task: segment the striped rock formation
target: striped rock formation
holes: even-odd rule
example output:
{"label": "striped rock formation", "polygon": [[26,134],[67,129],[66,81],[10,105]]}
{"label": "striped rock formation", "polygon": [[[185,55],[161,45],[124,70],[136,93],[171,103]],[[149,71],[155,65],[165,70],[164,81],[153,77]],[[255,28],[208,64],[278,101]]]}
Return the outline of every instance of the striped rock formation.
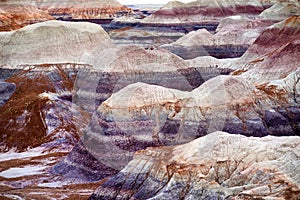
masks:
{"label": "striped rock formation", "polygon": [[35,0],[39,8],[46,11],[50,14],[55,16],[70,17],[73,19],[110,19],[119,15],[117,14],[127,13],[132,10],[127,7],[122,5],[116,0],[102,0],[98,1],[96,0],[84,1],[74,0],[70,1],[62,2],[55,0]]}
{"label": "striped rock formation", "polygon": [[[103,178],[112,174],[126,165],[132,158],[133,152],[152,146],[182,144],[215,131],[220,130],[235,134],[260,137],[268,135],[287,136],[299,134],[299,119],[300,115],[299,104],[293,100],[296,96],[299,100],[299,81],[293,77],[299,77],[298,72],[292,72],[288,79],[275,81],[278,87],[274,88],[260,85],[256,86],[241,77],[235,76],[218,76],[207,81],[199,87],[190,92],[181,91],[143,83],[136,83],[128,86],[115,93],[108,99],[102,103],[95,114],[80,143],[69,155],[66,159],[53,168],[54,172],[74,178],[87,180],[95,178]],[[81,161],[87,154],[94,159]],[[94,168],[88,168],[90,162]]]}
{"label": "striped rock formation", "polygon": [[[100,104],[116,92],[130,84],[138,82],[143,82],[186,91],[190,91],[199,86],[205,81],[220,74],[228,74],[233,70],[226,70],[214,68],[205,68],[196,66],[192,66],[181,58],[165,50],[153,48],[147,49],[135,46],[120,46],[122,47],[111,48],[103,52],[95,50],[87,56],[83,58],[84,63],[88,63],[93,66],[93,69],[84,73],[79,74],[77,81],[79,90],[77,93],[78,99],[77,103],[90,111],[95,111]],[[89,107],[89,105],[93,105],[93,107]]]}
{"label": "striped rock formation", "polygon": [[185,4],[180,2],[172,1],[170,2],[159,10],[155,12],[151,15],[142,20],[142,23],[149,24],[178,24],[206,22],[217,23],[223,18],[229,16],[235,15],[250,16],[254,16],[260,14],[261,12],[275,3],[275,1],[266,1],[254,0],[248,1],[244,0],[240,1],[233,1],[225,0],[227,1],[219,0],[215,0],[211,1],[205,0],[198,0]]}
{"label": "striped rock formation", "polygon": [[300,31],[300,17],[291,17],[270,27],[263,32],[257,39],[254,43],[245,53],[242,57],[235,62],[233,62],[233,68],[241,70],[246,71],[242,76],[256,83],[260,83],[271,80],[282,79],[286,77],[292,72],[299,68],[299,56],[300,47],[299,49]]}
{"label": "striped rock formation", "polygon": [[184,36],[180,38],[174,43],[162,45],[161,47],[168,50],[185,59],[192,59],[201,56],[212,56],[218,58],[230,58],[239,57],[243,55],[243,54],[256,39],[260,34],[263,31],[272,23],[260,20],[252,20],[244,17],[238,16],[231,16],[223,19],[218,26],[214,35],[205,29],[200,29],[196,31],[193,31]]}
{"label": "striped rock formation", "polygon": [[300,179],[299,174],[299,150],[300,137],[277,137],[271,136],[260,138],[247,137],[239,135],[233,135],[223,132],[215,132],[203,137],[188,143],[180,146],[149,148],[136,152],[134,158],[124,169],[101,185],[89,199],[91,200],[102,199],[120,199],[124,200],[131,199],[149,199],[153,200],[164,199],[168,200],[185,199],[272,199],[297,199],[299,196],[299,183]]}

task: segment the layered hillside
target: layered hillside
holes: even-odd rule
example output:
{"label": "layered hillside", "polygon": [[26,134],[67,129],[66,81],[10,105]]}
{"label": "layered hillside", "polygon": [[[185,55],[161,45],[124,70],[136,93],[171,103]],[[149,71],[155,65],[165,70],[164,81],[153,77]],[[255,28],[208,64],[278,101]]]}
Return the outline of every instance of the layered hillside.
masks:
{"label": "layered hillside", "polygon": [[[272,90],[260,84],[256,87],[245,79],[233,76],[218,76],[207,81],[202,85],[191,92],[187,92],[141,83],[132,84],[115,93],[101,105],[93,116],[90,124],[81,142],[65,160],[54,168],[54,172],[79,179],[102,178],[109,175],[115,170],[119,170],[131,160],[133,152],[151,146],[171,145],[184,143],[218,130],[222,130],[234,134],[260,137],[268,135],[299,135],[299,105],[294,101],[295,97],[299,98],[299,72],[293,72],[289,79],[276,81],[277,87],[269,86]],[[84,161],[86,163],[79,162],[85,155],[92,155],[93,159]],[[84,176],[74,176],[74,171],[81,174],[85,171]],[[89,163],[93,163],[93,171],[89,170]]]}
{"label": "layered hillside", "polygon": [[[113,47],[108,35],[100,26],[89,23],[77,23],[54,21],[48,21],[27,26],[15,31],[0,33],[0,53],[1,57],[0,78],[6,82],[1,84],[1,90],[0,94],[2,107],[0,107],[1,141],[0,166],[1,186],[5,187],[0,194],[1,199],[12,193],[20,192],[20,196],[31,199],[39,198],[41,193],[32,192],[29,188],[34,187],[41,191],[46,187],[60,187],[64,184],[69,185],[73,182],[67,182],[49,173],[49,169],[71,150],[79,141],[82,134],[90,119],[90,114],[74,103],[73,97],[76,92],[76,80],[79,73],[84,73],[91,70],[92,66],[88,64],[80,64],[81,57],[96,49],[99,53],[109,47]],[[92,185],[81,185],[76,189],[71,189],[69,193],[63,193],[53,190],[47,190],[48,192],[42,193],[56,199],[76,196],[81,199],[83,195],[89,196],[93,189]]]}
{"label": "layered hillside", "polygon": [[171,24],[209,22],[219,22],[223,18],[227,16],[238,15],[249,16],[247,17],[258,15],[264,10],[272,5],[276,1],[263,1],[257,0],[245,1],[247,0],[239,1],[229,1],[219,0],[209,1],[207,0],[203,1],[201,0],[192,2],[186,4],[177,2],[171,2],[166,5],[159,10],[155,12],[150,16],[142,20],[142,23],[150,24]]}
{"label": "layered hillside", "polygon": [[40,9],[45,10],[50,14],[56,16],[60,16],[64,17],[65,16],[70,17],[73,19],[96,19],[115,18],[118,14],[127,13],[131,11],[128,7],[124,6],[115,0],[99,0],[101,1],[94,0],[84,1],[74,0],[62,2],[55,0],[36,0],[37,4]]}
{"label": "layered hillside", "polygon": [[[109,47],[113,47],[108,35],[100,26],[94,24],[81,22],[76,23],[72,22],[48,21],[27,26],[21,29],[14,31],[1,33],[0,37],[1,51],[0,49],[1,61],[2,79],[16,84],[16,91],[6,104],[2,108],[1,116],[2,130],[1,131],[3,144],[6,149],[16,148],[21,151],[30,146],[35,147],[43,144],[51,138],[56,137],[54,132],[60,132],[60,129],[66,129],[70,132],[62,133],[76,139],[72,142],[73,146],[79,137],[77,127],[74,123],[72,116],[72,110],[79,114],[78,119],[82,118],[80,112],[76,106],[72,104],[72,92],[78,72],[83,71],[90,70],[91,66],[87,64],[80,64],[81,57],[96,49],[99,53],[103,50]],[[51,113],[54,109],[58,109],[55,113]],[[20,142],[16,140],[23,138]],[[13,136],[18,134],[18,138]],[[66,107],[65,111],[62,110]]]}
{"label": "layered hillside", "polygon": [[166,49],[176,54],[185,59],[191,59],[202,56],[207,56],[209,55],[218,58],[228,58],[239,57],[243,55],[244,53],[260,34],[263,31],[272,23],[260,20],[252,20],[244,17],[238,16],[231,16],[223,19],[218,26],[214,35],[205,29],[200,29],[196,31],[193,31],[180,38],[174,43],[162,45],[162,48]]}
{"label": "layered hillside", "polygon": [[[54,167],[53,172],[75,180],[98,180],[116,172],[114,167],[107,166],[99,161],[91,152],[95,148],[104,145],[104,149],[113,147],[111,143],[103,144],[97,135],[104,131],[105,138],[111,141],[111,135],[119,134],[119,127],[114,123],[118,123],[118,117],[123,117],[125,123],[124,128],[132,134],[138,130],[151,131],[153,127],[152,115],[149,119],[145,114],[146,119],[140,119],[139,115],[136,116],[136,123],[131,120],[132,114],[139,111],[133,108],[133,112],[129,116],[127,111],[130,106],[126,107],[130,98],[139,93],[140,90],[145,90],[140,97],[141,103],[151,101],[151,95],[159,88],[164,91],[170,90],[163,87],[169,87],[181,94],[186,93],[175,89],[190,91],[202,84],[207,80],[223,73],[230,73],[216,68],[206,68],[191,66],[182,59],[164,50],[154,49],[150,49],[146,50],[138,47],[130,46],[130,47],[111,48],[100,55],[95,50],[95,55],[90,56],[96,58],[92,65],[96,66],[93,70],[78,74],[76,84],[78,89],[74,98],[73,102],[91,112],[95,111],[99,106],[105,110],[106,101],[113,101],[113,105],[117,104],[125,106],[122,110],[117,108],[111,114],[98,111],[93,115],[91,125],[86,135],[77,146],[73,150],[66,159]],[[149,141],[140,142],[133,136],[129,141],[132,146],[132,151],[148,146],[160,144]],[[119,157],[120,161],[127,163],[132,154],[126,157]],[[84,143],[90,138],[92,150]],[[111,153],[107,154],[99,153],[109,159],[113,158]],[[173,102],[171,93],[166,99]],[[162,114],[163,110],[157,110],[158,115]],[[133,101],[131,105],[136,108],[134,104],[138,102]],[[91,134],[95,134],[96,138],[91,138]],[[164,93],[158,92],[163,97]],[[81,160],[88,157],[84,162]],[[126,149],[128,145],[124,144]],[[151,137],[150,131],[148,136]],[[87,60],[92,60],[88,57]]]}
{"label": "layered hillside", "polygon": [[83,62],[91,64],[94,67],[92,71],[84,73],[80,73],[77,79],[78,86],[77,99],[78,104],[91,111],[95,111],[100,104],[116,92],[130,84],[138,82],[143,82],[186,91],[190,91],[199,86],[205,81],[220,74],[228,74],[233,70],[226,70],[214,68],[204,68],[192,65],[181,58],[165,50],[153,48],[147,49],[131,45],[129,46],[123,46],[115,48],[111,48],[106,51],[95,50],[83,58]]}
{"label": "layered hillside", "polygon": [[292,72],[299,68],[299,56],[300,47],[299,49],[300,31],[300,17],[291,17],[270,27],[261,34],[254,43],[239,60],[235,61],[233,65],[235,68],[242,69],[246,71],[242,76],[256,83],[277,79],[281,79],[286,77]]}
{"label": "layered hillside", "polygon": [[215,132],[186,144],[178,146],[167,147],[149,148],[136,153],[133,160],[122,170],[99,187],[89,199],[104,199],[108,200],[113,199],[168,199],[172,200],[177,199],[263,199],[297,199],[299,196],[299,183],[300,179],[299,174],[299,137],[276,137],[270,136],[263,138],[249,138],[239,135],[233,135],[223,132]]}

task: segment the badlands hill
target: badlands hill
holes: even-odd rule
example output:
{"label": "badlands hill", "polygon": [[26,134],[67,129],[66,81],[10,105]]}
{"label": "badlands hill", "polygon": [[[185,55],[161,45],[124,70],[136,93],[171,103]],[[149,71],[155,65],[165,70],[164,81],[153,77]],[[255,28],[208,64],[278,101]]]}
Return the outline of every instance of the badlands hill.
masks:
{"label": "badlands hill", "polygon": [[124,200],[131,199],[165,199],[169,200],[178,199],[229,199],[234,198],[238,199],[259,198],[290,199],[296,199],[299,194],[299,156],[299,137],[278,137],[270,136],[263,138],[246,137],[239,135],[233,135],[223,132],[215,132],[183,145],[168,147],[149,148],[136,152],[133,160],[122,170],[99,187],[89,199],[91,200],[102,199],[120,199]]}
{"label": "badlands hill", "polygon": [[80,138],[80,127],[86,127],[89,116],[77,106],[73,105],[71,101],[72,97],[71,93],[73,86],[75,77],[69,77],[67,72],[76,71],[76,66],[70,65],[68,70],[64,71],[62,67],[54,65],[44,65],[40,66],[32,66],[32,68],[23,72],[17,73],[5,81],[15,85],[15,91],[7,101],[0,109],[0,122],[1,152],[5,152],[14,149],[17,151],[25,151],[29,148],[40,146],[46,147],[46,149],[58,149],[71,148]]}
{"label": "badlands hill", "polygon": [[[233,76],[220,76],[209,80],[199,87],[190,92],[186,92],[142,83],[137,83],[130,85],[115,93],[101,105],[93,116],[90,124],[81,143],[74,148],[70,155],[62,162],[54,167],[54,172],[75,178],[87,180],[97,177],[102,178],[123,167],[132,159],[133,152],[151,146],[171,145],[184,143],[218,130],[222,130],[234,134],[259,137],[269,135],[297,135],[299,131],[299,111],[298,104],[294,100],[293,91],[297,91],[296,96],[299,97],[299,70],[283,80],[278,80],[276,87],[269,86],[274,90],[266,90],[264,85],[256,87],[244,78]],[[81,164],[80,160],[87,155],[94,158]],[[90,162],[93,166],[93,171],[89,170]],[[74,175],[83,174],[79,176]]]}
{"label": "badlands hill", "polygon": [[262,80],[269,81],[267,80],[281,79],[286,77],[292,72],[299,68],[299,56],[300,47],[299,49],[300,31],[300,17],[291,17],[270,27],[263,32],[257,39],[254,43],[245,53],[240,59],[233,63],[233,67],[248,71],[242,75],[246,78],[256,83],[262,82]]}
{"label": "badlands hill", "polygon": [[0,66],[3,65],[15,66],[25,64],[65,63],[80,63],[84,55],[92,51],[96,48],[99,51],[113,46],[108,34],[98,25],[90,23],[78,22],[79,23],[71,22],[67,22],[52,20],[27,26],[21,29],[14,31],[0,33],[0,47],[1,45],[0,53],[1,57]]}
{"label": "badlands hill", "polygon": [[300,6],[299,1],[295,0],[289,0],[287,1],[279,1],[271,7],[270,8],[263,11],[263,12],[259,15],[265,19],[269,20],[273,20],[280,21],[284,20],[289,17],[294,16],[299,16],[300,14]]}
{"label": "badlands hill", "polygon": [[210,32],[205,29],[199,29],[199,30],[190,32],[184,36],[180,38],[174,43],[162,45],[161,47],[168,50],[185,59],[191,59],[202,56],[212,56],[218,58],[228,58],[239,57],[243,55],[243,54],[256,39],[271,23],[266,21],[260,20],[252,20],[248,18],[240,16],[229,16],[231,17],[226,17],[220,21],[215,34]]}
{"label": "badlands hill", "polygon": [[223,18],[227,16],[238,15],[248,16],[248,17],[257,15],[267,8],[274,4],[276,2],[271,0],[270,1],[250,0],[252,1],[241,0],[243,1],[217,0],[210,1],[208,0],[200,0],[192,2],[186,4],[178,2],[171,2],[166,5],[159,10],[155,12],[151,15],[142,20],[142,23],[157,24],[171,24],[209,22],[219,22]]}
{"label": "badlands hill", "polygon": [[[30,147],[34,147],[42,145],[53,140],[59,140],[64,137],[66,142],[74,145],[79,138],[80,122],[84,126],[88,119],[80,108],[72,104],[72,92],[78,70],[92,68],[87,64],[80,64],[80,57],[96,48],[99,51],[107,48],[113,46],[106,32],[99,26],[94,24],[82,22],[78,23],[55,21],[48,21],[27,26],[18,30],[0,33],[1,57],[1,79],[6,79],[6,82],[14,83],[16,88],[10,99],[4,98],[7,103],[1,107],[1,136],[4,147],[1,149],[6,151],[15,148],[19,151],[23,151]],[[73,115],[73,110],[78,116],[78,125]]]}
{"label": "badlands hill", "polygon": [[115,0],[92,0],[86,1],[74,0],[61,2],[56,0],[36,0],[37,4],[39,8],[48,12],[49,14],[57,16],[69,16],[74,19],[99,19],[112,18],[116,17],[119,13],[132,11],[128,7],[124,6]]}

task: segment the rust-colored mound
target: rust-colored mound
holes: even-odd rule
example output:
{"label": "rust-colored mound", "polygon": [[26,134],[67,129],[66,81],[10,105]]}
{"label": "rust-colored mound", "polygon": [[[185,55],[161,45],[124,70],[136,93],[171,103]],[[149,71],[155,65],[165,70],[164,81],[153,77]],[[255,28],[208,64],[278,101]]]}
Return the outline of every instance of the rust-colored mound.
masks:
{"label": "rust-colored mound", "polygon": [[[46,65],[29,70],[24,71],[9,78],[6,82],[12,82],[16,84],[16,91],[7,102],[4,106],[0,108],[0,136],[2,143],[2,147],[1,151],[6,151],[15,147],[17,151],[24,151],[29,147],[36,147],[43,144],[57,139],[61,139],[68,143],[74,144],[79,138],[76,127],[72,117],[72,104],[65,98],[59,98],[57,94],[63,94],[63,95],[72,90],[73,86],[73,79],[68,77],[67,73],[58,65],[50,67]],[[76,116],[79,120],[83,118],[82,113],[78,112],[78,116]],[[81,121],[84,125],[84,120]]]}
{"label": "rust-colored mound", "polygon": [[53,17],[43,11],[38,9],[34,6],[30,5],[1,5],[0,14],[0,31],[9,31],[19,29],[27,25],[35,23],[50,20],[54,19],[53,18]]}

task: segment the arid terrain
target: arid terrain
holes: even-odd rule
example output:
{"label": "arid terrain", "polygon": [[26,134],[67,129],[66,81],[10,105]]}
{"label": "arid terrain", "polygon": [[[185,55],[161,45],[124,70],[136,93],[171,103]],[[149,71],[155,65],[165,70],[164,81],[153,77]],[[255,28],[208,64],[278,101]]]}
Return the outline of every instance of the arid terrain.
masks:
{"label": "arid terrain", "polygon": [[115,0],[72,0],[61,2],[54,0],[5,0],[0,2],[0,199],[22,199],[51,200],[55,199],[124,200],[255,200],[300,200],[300,4],[298,0],[242,0],[238,1],[216,0],[198,0],[187,3],[172,1],[164,5],[123,5]]}

